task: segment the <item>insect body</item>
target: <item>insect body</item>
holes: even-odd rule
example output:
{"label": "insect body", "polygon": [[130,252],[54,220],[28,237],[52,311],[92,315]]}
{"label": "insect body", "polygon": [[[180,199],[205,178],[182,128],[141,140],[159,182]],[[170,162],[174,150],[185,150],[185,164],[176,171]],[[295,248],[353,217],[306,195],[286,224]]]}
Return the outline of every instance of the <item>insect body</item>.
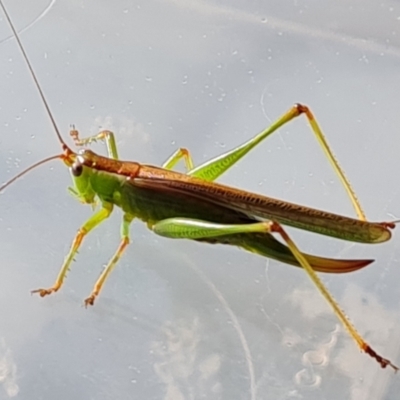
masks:
{"label": "insect body", "polygon": [[[87,149],[75,153],[63,140],[17,33],[1,1],[2,7],[33,78],[50,118],[62,148],[62,153],[38,162],[0,187],[0,192],[21,176],[37,166],[54,159],[61,159],[71,172],[74,188],[70,191],[81,201],[88,204],[100,203],[101,207],[80,227],[53,286],[32,291],[43,297],[59,290],[63,283],[66,274],[85,236],[108,217],[116,206],[122,209],[123,215],[120,245],[95,284],[90,296],[85,300],[85,305],[93,305],[107,277],[113,269],[129,243],[129,228],[135,218],[144,221],[151,230],[157,234],[171,238],[191,239],[203,242],[235,245],[260,255],[303,268],[315,284],[361,349],[379,362],[382,367],[391,366],[395,371],[399,368],[375,352],[363,339],[348,320],[317,275],[316,271],[335,273],[351,272],[370,264],[373,260],[343,260],[329,259],[302,253],[283,228],[282,224],[330,236],[363,243],[379,243],[390,239],[394,223],[389,222],[373,223],[367,221],[350,185],[334,157],[312,113],[306,106],[298,104],[293,107],[268,128],[242,145],[202,165],[195,167],[187,150],[179,149],[161,168],[137,163],[119,160],[114,135],[108,131],[104,131],[93,137],[81,139],[76,129],[70,132],[76,146],[85,146],[96,140],[103,140],[107,143],[108,157],[100,156]],[[262,141],[283,125],[302,114],[306,116],[316,136],[347,191],[358,215],[358,220],[289,203],[215,183],[216,179]],[[171,170],[182,157],[186,163],[188,174],[183,174]],[[275,238],[274,234],[280,236],[285,245]]]}

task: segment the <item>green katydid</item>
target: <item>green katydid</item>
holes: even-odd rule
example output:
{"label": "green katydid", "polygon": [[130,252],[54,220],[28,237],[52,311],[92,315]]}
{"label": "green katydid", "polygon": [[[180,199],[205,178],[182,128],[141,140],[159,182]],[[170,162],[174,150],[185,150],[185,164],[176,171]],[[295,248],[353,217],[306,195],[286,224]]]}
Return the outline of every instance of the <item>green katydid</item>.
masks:
{"label": "green katydid", "polygon": [[[91,204],[98,202],[102,205],[79,229],[53,286],[47,289],[40,289],[32,291],[43,297],[59,290],[63,283],[66,274],[85,236],[108,217],[116,206],[123,210],[123,216],[120,245],[95,284],[90,296],[85,300],[85,305],[93,305],[106,279],[115,266],[129,243],[129,228],[134,218],[141,219],[156,234],[171,238],[189,239],[202,242],[235,245],[260,255],[303,268],[361,349],[375,359],[384,368],[388,365],[397,371],[398,367],[378,354],[366,343],[347,318],[315,272],[343,273],[355,271],[369,264],[374,260],[342,260],[330,259],[302,253],[283,228],[281,224],[355,242],[377,243],[389,240],[395,222],[372,223],[367,221],[359,203],[348,181],[330,149],[320,128],[311,111],[305,105],[297,104],[291,108],[269,127],[245,143],[195,168],[188,150],[179,149],[160,167],[119,160],[113,132],[103,131],[92,137],[81,139],[76,129],[70,132],[76,146],[85,146],[97,140],[105,140],[109,157],[100,156],[87,149],[75,152],[66,144],[62,137],[16,30],[1,0],[1,5],[48,114],[63,152],[40,161],[23,171],[0,187],[1,192],[17,179],[38,166],[54,159],[61,159],[70,170],[74,184],[72,192],[82,203]],[[283,125],[302,114],[306,117],[315,135],[346,190],[357,212],[358,219],[346,217],[278,200],[219,184],[213,182],[258,144]],[[184,174],[171,170],[181,158],[185,161],[188,172]],[[273,234],[279,235],[285,244],[274,238]]]}

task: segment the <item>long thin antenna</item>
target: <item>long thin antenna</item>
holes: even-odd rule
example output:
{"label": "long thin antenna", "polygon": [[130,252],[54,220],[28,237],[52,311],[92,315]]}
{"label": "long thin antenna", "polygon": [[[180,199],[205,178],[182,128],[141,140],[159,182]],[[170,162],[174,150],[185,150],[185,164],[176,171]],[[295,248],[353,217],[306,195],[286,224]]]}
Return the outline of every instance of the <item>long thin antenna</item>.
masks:
{"label": "long thin antenna", "polygon": [[42,90],[35,73],[31,64],[27,56],[26,52],[15,27],[4,5],[2,0],[0,0],[0,5],[3,11],[11,29],[14,35],[18,45],[22,53],[24,59],[27,65],[36,87],[39,93],[52,124],[59,140],[62,145],[64,151],[68,149],[68,148],[63,139],[58,128],[45,96]]}
{"label": "long thin antenna", "polygon": [[56,159],[62,158],[64,156],[61,154],[57,154],[59,155],[54,155],[50,157],[48,157],[37,162],[24,170],[15,176],[5,183],[0,186],[0,193],[15,181],[33,169],[49,161]]}

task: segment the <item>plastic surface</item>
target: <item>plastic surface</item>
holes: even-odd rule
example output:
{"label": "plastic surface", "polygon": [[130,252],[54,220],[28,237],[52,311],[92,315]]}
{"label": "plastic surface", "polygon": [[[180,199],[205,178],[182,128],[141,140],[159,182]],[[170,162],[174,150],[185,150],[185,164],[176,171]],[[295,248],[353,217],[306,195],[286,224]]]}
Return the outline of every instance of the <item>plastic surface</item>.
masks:
{"label": "plastic surface", "polygon": [[[95,306],[86,310],[81,304],[118,244],[121,214],[118,210],[85,241],[60,293],[43,299],[30,295],[30,290],[52,284],[78,227],[92,211],[74,200],[65,190],[70,184],[69,173],[61,163],[52,162],[15,183],[0,196],[0,398],[37,399],[260,399],[396,399],[400,388],[399,377],[359,352],[303,271],[232,248],[159,238],[138,221],[132,225],[132,244],[107,283]],[[297,101],[310,105],[371,220],[391,220],[400,218],[400,130],[399,95],[400,91],[399,2],[387,1],[371,4],[353,1],[320,2],[172,1],[20,1],[6,2],[65,139],[71,123],[85,136],[105,127],[116,132],[121,158],[159,165],[180,145],[191,149],[196,164],[215,156],[257,133]],[[399,261],[400,235],[395,229],[392,241],[379,245],[358,245],[290,229],[295,241],[306,251],[329,257],[375,258],[377,262],[360,272],[339,276],[322,276],[334,295],[364,337],[379,353],[400,365]],[[275,134],[219,180],[224,183],[306,205],[354,216],[351,205],[302,117]],[[61,150],[6,21],[0,18],[0,181],[5,181],[26,166]],[[101,143],[93,150],[105,152]]]}

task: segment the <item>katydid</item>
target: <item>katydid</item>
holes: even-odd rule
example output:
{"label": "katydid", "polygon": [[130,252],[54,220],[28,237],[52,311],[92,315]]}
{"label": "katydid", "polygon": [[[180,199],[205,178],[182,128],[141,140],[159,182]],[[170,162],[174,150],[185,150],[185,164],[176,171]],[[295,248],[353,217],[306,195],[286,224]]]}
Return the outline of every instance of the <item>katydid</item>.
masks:
{"label": "katydid", "polygon": [[[129,231],[131,223],[135,218],[143,221],[154,233],[170,238],[189,239],[207,243],[234,245],[260,255],[303,268],[361,349],[376,360],[384,368],[388,365],[397,371],[398,367],[378,354],[366,343],[347,318],[315,272],[342,273],[355,271],[369,265],[374,260],[342,260],[330,259],[302,253],[281,225],[285,225],[329,236],[362,243],[380,243],[390,239],[395,222],[372,223],[367,221],[359,203],[345,175],[334,157],[318,124],[311,111],[305,105],[297,104],[291,108],[269,127],[245,143],[195,168],[189,152],[185,149],[179,149],[160,167],[119,160],[113,132],[103,131],[94,136],[82,139],[74,128],[70,134],[76,146],[86,146],[97,140],[104,140],[107,146],[108,157],[100,156],[87,149],[75,152],[64,142],[17,32],[1,0],[3,10],[48,114],[62,149],[62,153],[44,159],[23,171],[0,187],[1,192],[17,179],[38,166],[54,159],[61,159],[70,171],[74,185],[70,192],[82,202],[91,205],[99,203],[101,207],[80,227],[53,286],[47,289],[39,289],[32,291],[43,297],[59,290],[83,240],[88,233],[110,216],[115,205],[123,210],[120,245],[95,284],[90,296],[85,300],[85,306],[93,305],[106,280],[130,242]],[[213,182],[221,175],[262,141],[282,126],[302,114],[306,117],[316,137],[347,192],[355,208],[358,219],[346,217],[278,200]],[[172,171],[173,166],[182,159],[186,162],[187,174]],[[285,244],[274,238],[273,234],[278,234]]]}

